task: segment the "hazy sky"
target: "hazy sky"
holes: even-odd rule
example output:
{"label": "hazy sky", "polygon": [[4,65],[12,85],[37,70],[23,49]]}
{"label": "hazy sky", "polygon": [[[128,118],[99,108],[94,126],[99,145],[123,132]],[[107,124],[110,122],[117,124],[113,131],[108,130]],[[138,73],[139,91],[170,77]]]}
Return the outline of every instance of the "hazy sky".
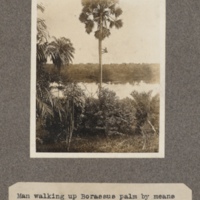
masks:
{"label": "hazy sky", "polygon": [[[160,63],[160,27],[161,17],[164,21],[163,15],[160,11],[160,4],[164,0],[120,0],[119,5],[123,11],[121,18],[124,24],[122,28],[117,30],[115,28],[111,29],[111,35],[103,41],[103,48],[107,46],[108,53],[103,55],[103,63]],[[38,12],[38,16],[46,21],[46,23],[50,36],[69,38],[75,47],[75,53],[73,63],[98,63],[98,40],[94,38],[94,33],[86,34],[84,24],[79,21],[79,17],[82,7],[81,0],[38,0],[39,5],[41,2],[45,9],[45,13]]]}

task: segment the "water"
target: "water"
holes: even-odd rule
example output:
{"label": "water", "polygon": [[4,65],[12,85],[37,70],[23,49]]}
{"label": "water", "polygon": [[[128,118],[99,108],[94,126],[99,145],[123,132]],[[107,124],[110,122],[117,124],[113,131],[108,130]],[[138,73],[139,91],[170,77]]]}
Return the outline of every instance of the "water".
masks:
{"label": "water", "polygon": [[[114,83],[103,84],[102,87],[114,91],[119,98],[122,99],[127,97],[131,97],[130,93],[131,94],[134,91],[140,92],[139,93],[152,91],[152,93],[153,97],[154,95],[159,94],[160,89],[160,85],[158,84],[148,84],[141,81],[140,83],[130,84],[131,83],[121,84],[112,84]],[[88,96],[92,96],[97,98],[98,84],[94,83],[78,83],[78,84],[84,91],[87,97]]]}
{"label": "water", "polygon": [[[131,97],[131,92],[135,91],[139,92],[139,93],[152,91],[152,95],[160,94],[160,85],[158,84],[149,84],[142,81],[141,82],[132,84],[128,83],[124,84],[118,83],[120,84],[108,83],[103,83],[101,87],[106,88],[115,92],[119,99],[122,99],[127,97]],[[77,84],[79,85],[84,92],[87,97],[92,97],[97,98],[98,90],[98,84],[94,83],[85,83],[81,82]],[[62,90],[58,90],[57,88],[58,84],[54,82],[50,86],[52,87],[51,91],[52,95],[62,97],[64,97],[63,92]]]}

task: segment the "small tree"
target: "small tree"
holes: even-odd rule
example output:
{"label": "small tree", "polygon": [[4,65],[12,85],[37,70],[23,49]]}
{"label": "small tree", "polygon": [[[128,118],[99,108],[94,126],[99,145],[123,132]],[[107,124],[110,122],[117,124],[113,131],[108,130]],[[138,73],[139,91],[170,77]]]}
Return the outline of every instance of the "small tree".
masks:
{"label": "small tree", "polygon": [[96,39],[98,39],[99,43],[98,51],[99,53],[99,91],[101,94],[102,84],[102,41],[111,34],[109,30],[113,27],[116,27],[117,29],[121,28],[123,24],[121,19],[117,18],[122,14],[122,10],[118,7],[116,7],[116,5],[118,1],[116,0],[82,0],[82,2],[83,8],[79,18],[80,21],[85,24],[85,28],[87,33],[90,34],[93,30],[96,24],[96,30],[94,34]]}

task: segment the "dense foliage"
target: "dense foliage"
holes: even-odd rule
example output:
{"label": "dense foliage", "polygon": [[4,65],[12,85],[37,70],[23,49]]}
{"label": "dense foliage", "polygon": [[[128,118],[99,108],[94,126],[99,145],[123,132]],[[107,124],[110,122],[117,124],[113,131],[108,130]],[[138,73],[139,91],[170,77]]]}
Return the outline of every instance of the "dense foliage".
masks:
{"label": "dense foliage", "polygon": [[[60,85],[62,81],[60,74],[61,67],[69,65],[72,61],[73,55],[75,50],[70,40],[64,37],[58,38],[53,37],[54,40],[50,43],[48,42],[49,36],[45,22],[46,21],[38,17],[37,22],[37,38],[36,49],[37,47],[36,56],[36,95],[36,121],[40,126],[48,131],[48,133],[43,139],[39,138],[39,142],[54,142],[63,136],[63,132],[65,132],[64,137],[68,137],[68,146],[69,146],[73,131],[76,123],[74,119],[75,115],[75,112],[77,116],[77,98],[76,94],[79,94],[75,86],[72,87],[68,85],[65,89],[65,91],[67,98],[62,99],[58,97],[59,98],[54,98],[51,93],[50,84],[52,78],[51,77],[48,72],[44,70],[44,66],[47,61],[48,56],[52,60],[55,67],[57,68],[58,72],[53,78],[58,80]],[[44,7],[40,5],[36,5],[39,11],[44,12]],[[73,93],[69,90],[73,87]],[[73,96],[73,98],[70,97]]]}
{"label": "dense foliage", "polygon": [[75,84],[68,84],[63,89],[65,96],[64,98],[53,97],[51,110],[53,114],[54,115],[47,115],[44,119],[43,117],[43,122],[42,126],[46,131],[47,129],[47,133],[43,139],[44,142],[49,143],[53,143],[58,141],[67,140],[71,131],[76,131],[79,126],[82,120],[82,115],[84,111],[84,107],[85,101],[84,95],[81,89]]}
{"label": "dense foliage", "polygon": [[97,134],[101,134],[104,136],[114,135],[127,134],[131,133],[133,121],[134,121],[134,108],[130,107],[131,103],[130,99],[119,100],[114,92],[107,89],[103,89],[99,98],[98,99],[92,98],[87,98],[86,101],[84,117],[83,124],[84,129],[80,131],[83,134],[87,134],[89,133],[94,136]]}
{"label": "dense foliage", "polygon": [[86,139],[99,137],[101,138],[130,136],[138,135],[145,136],[145,145],[146,143],[146,137],[157,136],[159,132],[159,95],[153,96],[151,92],[145,93],[138,93],[134,91],[132,93],[132,98],[118,99],[115,93],[107,89],[103,89],[99,98],[87,97],[85,96],[83,91],[75,84],[67,84],[64,88],[64,98],[54,98],[54,102],[57,101],[54,105],[53,110],[53,118],[50,114],[44,121],[43,128],[48,132],[42,139],[45,144],[56,143],[67,140],[68,148],[72,139],[72,135],[76,138],[84,138]]}

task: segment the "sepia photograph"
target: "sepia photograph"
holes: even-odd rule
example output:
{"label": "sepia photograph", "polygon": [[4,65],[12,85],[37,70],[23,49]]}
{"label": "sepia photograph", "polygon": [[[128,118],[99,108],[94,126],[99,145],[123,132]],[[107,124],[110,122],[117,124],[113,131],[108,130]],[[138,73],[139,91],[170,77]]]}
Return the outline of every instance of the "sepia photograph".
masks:
{"label": "sepia photograph", "polygon": [[31,112],[30,149],[31,157],[74,158],[88,157],[97,158],[164,158],[165,122],[165,10],[165,0],[34,0],[32,4],[31,68]]}

